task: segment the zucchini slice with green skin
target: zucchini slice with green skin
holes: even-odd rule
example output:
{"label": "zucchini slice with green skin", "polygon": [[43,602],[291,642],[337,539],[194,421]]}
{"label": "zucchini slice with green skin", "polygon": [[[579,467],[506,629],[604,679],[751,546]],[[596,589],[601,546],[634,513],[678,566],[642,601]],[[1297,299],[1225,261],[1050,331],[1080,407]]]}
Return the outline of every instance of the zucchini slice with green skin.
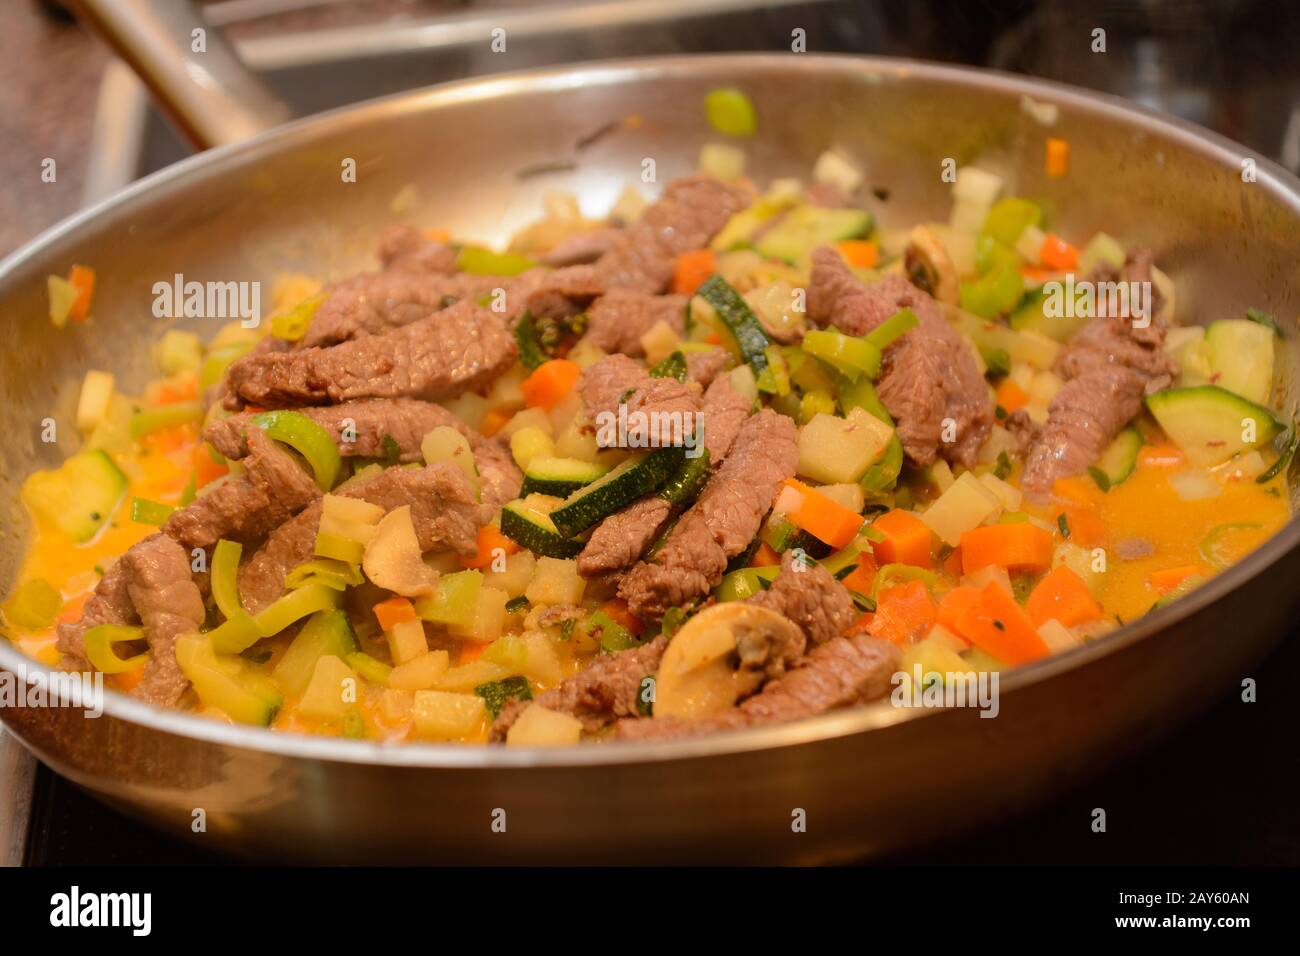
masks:
{"label": "zucchini slice with green skin", "polygon": [[22,499],[31,510],[79,543],[88,542],[112,518],[128,486],[127,477],[103,450],[91,450],[77,453],[66,460],[58,469],[33,473],[23,485]]}
{"label": "zucchini slice with green skin", "polygon": [[684,457],[680,465],[659,492],[659,497],[667,501],[676,509],[682,509],[690,505],[704,488],[712,473],[711,461],[707,449],[701,449],[701,454],[694,458]]}
{"label": "zucchini slice with green skin", "polygon": [[561,534],[571,537],[593,526],[605,517],[664,485],[677,469],[683,457],[683,448],[668,447],[631,457],[597,480],[575,492],[550,514],[550,519]]}
{"label": "zucchini slice with green skin", "polygon": [[801,204],[792,209],[754,245],[761,255],[794,263],[805,260],[816,247],[865,236],[871,229],[873,221],[871,214],[861,210],[827,208]]}
{"label": "zucchini slice with green skin", "polygon": [[688,375],[688,368],[684,354],[680,351],[675,351],[648,370],[651,377],[668,377],[673,378],[680,382],[685,382]]}
{"label": "zucchini slice with green skin", "polygon": [[1256,403],[1265,402],[1272,391],[1274,360],[1274,331],[1264,325],[1243,319],[1214,321],[1207,327],[1204,341],[1213,375],[1212,381],[1218,386]]}
{"label": "zucchini slice with green skin", "polygon": [[539,456],[532,459],[525,470],[520,497],[536,493],[564,498],[600,478],[610,470],[606,467],[572,458]]}
{"label": "zucchini slice with green skin", "polygon": [[768,361],[765,352],[772,342],[755,315],[743,298],[720,274],[714,274],[700,286],[696,293],[713,307],[719,317],[734,337],[743,357],[756,373],[760,373],[768,367]]}
{"label": "zucchini slice with green skin", "polygon": [[[1121,483],[1131,475],[1136,466],[1139,452],[1143,442],[1141,434],[1136,428],[1127,427],[1107,446],[1090,472],[1099,472],[1105,483],[1104,491]],[[1098,481],[1099,486],[1104,482]]]}
{"label": "zucchini slice with green skin", "polygon": [[515,500],[504,505],[500,517],[500,529],[502,534],[538,555],[556,558],[574,558],[580,553],[584,545],[582,541],[573,540],[560,534],[550,516],[529,506],[522,500]]}
{"label": "zucchini slice with green skin", "polygon": [[1267,409],[1214,384],[1164,390],[1146,397],[1146,405],[1170,439],[1184,452],[1192,466],[1209,467],[1220,464],[1241,452],[1266,446],[1283,430],[1283,425]]}

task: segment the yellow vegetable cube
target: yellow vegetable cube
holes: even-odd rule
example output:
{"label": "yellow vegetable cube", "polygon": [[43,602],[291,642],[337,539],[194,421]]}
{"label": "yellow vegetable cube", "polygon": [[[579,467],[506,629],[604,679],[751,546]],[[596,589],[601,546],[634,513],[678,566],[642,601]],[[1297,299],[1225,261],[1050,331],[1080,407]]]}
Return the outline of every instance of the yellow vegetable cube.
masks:
{"label": "yellow vegetable cube", "polygon": [[453,693],[435,690],[415,691],[412,712],[413,728],[416,735],[429,740],[450,741],[481,737],[487,729],[487,712],[483,699],[473,694]]}
{"label": "yellow vegetable cube", "polygon": [[398,690],[413,691],[431,689],[449,668],[449,651],[439,649],[430,651],[394,668],[389,678],[389,687]]}
{"label": "yellow vegetable cube", "polygon": [[971,472],[964,472],[920,517],[925,524],[947,544],[957,546],[963,533],[977,527],[1002,508],[1001,500]]}
{"label": "yellow vegetable cube", "polygon": [[569,715],[549,710],[535,703],[528,706],[510,727],[506,740],[507,746],[565,746],[578,743],[582,732],[582,723]]}
{"label": "yellow vegetable cube", "polygon": [[577,604],[581,602],[587,581],[578,573],[576,560],[542,557],[537,560],[536,570],[525,592],[527,598],[533,604]]}
{"label": "yellow vegetable cube", "polygon": [[398,665],[405,664],[429,652],[422,621],[417,619],[396,624],[386,635],[393,661]]}
{"label": "yellow vegetable cube", "polygon": [[300,701],[299,710],[305,716],[323,719],[330,719],[340,717],[357,702],[357,682],[355,672],[337,656],[325,655],[317,661],[312,677]]}
{"label": "yellow vegetable cube", "polygon": [[797,473],[823,484],[855,483],[873,462],[883,454],[893,434],[892,428],[860,408],[854,408],[843,418],[819,412],[800,429],[798,438],[799,460]]}

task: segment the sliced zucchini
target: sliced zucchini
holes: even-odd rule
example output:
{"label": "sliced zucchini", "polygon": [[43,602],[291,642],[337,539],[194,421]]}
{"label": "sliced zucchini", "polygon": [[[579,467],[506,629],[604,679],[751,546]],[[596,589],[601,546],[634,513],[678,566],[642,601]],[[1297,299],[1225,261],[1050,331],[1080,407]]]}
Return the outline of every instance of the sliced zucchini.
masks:
{"label": "sliced zucchini", "polygon": [[524,474],[521,496],[526,496],[532,493],[562,497],[566,497],[580,488],[592,483],[610,470],[604,466],[571,458],[548,456],[537,456],[530,460]]}
{"label": "sliced zucchini", "polygon": [[760,373],[767,368],[768,362],[766,350],[772,343],[766,332],[749,306],[734,288],[719,274],[714,274],[695,293],[709,304],[734,337],[743,358],[751,366],[755,373]]}
{"label": "sliced zucchini", "polygon": [[575,492],[550,514],[550,519],[561,534],[571,537],[591,527],[605,517],[664,485],[676,470],[683,458],[683,448],[671,447],[634,455],[597,480]]}
{"label": "sliced zucchini", "polygon": [[271,676],[287,694],[300,696],[310,683],[317,661],[324,656],[333,656],[342,659],[359,651],[357,638],[346,613],[338,609],[318,612],[309,619],[292,641],[276,664]]}
{"label": "sliced zucchini", "polygon": [[529,502],[536,504],[537,495],[530,495],[528,499],[509,502],[503,507],[500,518],[500,529],[503,534],[537,555],[556,558],[572,558],[577,556],[583,548],[583,542],[569,539],[559,533],[550,516],[537,508],[530,506]]}
{"label": "sliced zucchini", "polygon": [[1160,391],[1146,398],[1146,405],[1171,440],[1183,451],[1194,466],[1207,467],[1220,464],[1240,452],[1265,446],[1283,430],[1283,426],[1268,409],[1216,385],[1203,385]]}
{"label": "sliced zucchini", "polygon": [[1136,465],[1140,449],[1143,443],[1141,433],[1135,428],[1129,427],[1122,430],[1118,436],[1107,446],[1090,472],[1099,485],[1105,490],[1120,484],[1130,476]]}
{"label": "sliced zucchini", "polygon": [[701,454],[694,458],[683,457],[681,464],[660,490],[658,495],[677,509],[682,509],[690,505],[703,489],[712,473],[710,458],[707,449],[701,449]]}
{"label": "sliced zucchini", "polygon": [[103,450],[89,450],[73,455],[56,470],[34,472],[24,483],[21,497],[32,511],[80,543],[88,542],[113,515],[128,485],[126,476]]}
{"label": "sliced zucchini", "polygon": [[175,644],[176,661],[204,705],[220,709],[235,722],[264,726],[269,725],[283,701],[275,687],[262,675],[254,671],[240,657],[215,653],[209,638],[202,634],[187,634],[178,638]]}
{"label": "sliced zucchini", "polygon": [[761,255],[794,263],[805,261],[816,247],[865,236],[872,227],[872,216],[867,211],[851,209],[836,209],[805,205],[801,205],[792,209],[754,245]]}
{"label": "sliced zucchini", "polygon": [[1212,382],[1257,404],[1266,401],[1272,390],[1274,358],[1274,332],[1266,326],[1247,320],[1220,320],[1211,323],[1206,330],[1204,342],[1208,351]]}
{"label": "sliced zucchini", "polygon": [[688,375],[688,367],[683,352],[676,350],[648,370],[650,375],[654,377],[671,377],[680,382],[685,382]]}

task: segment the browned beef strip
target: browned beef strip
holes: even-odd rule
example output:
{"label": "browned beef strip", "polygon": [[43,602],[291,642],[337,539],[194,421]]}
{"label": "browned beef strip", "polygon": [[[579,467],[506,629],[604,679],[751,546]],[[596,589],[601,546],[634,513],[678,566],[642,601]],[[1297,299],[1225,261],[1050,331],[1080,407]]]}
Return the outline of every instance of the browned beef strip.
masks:
{"label": "browned beef strip", "polygon": [[150,654],[141,681],[131,693],[151,703],[167,706],[175,705],[189,684],[176,661],[174,646],[177,638],[184,634],[197,632],[204,622],[205,612],[202,596],[192,578],[189,553],[165,534],[156,534],[137,544],[123,556],[128,590],[136,614],[142,623]]}
{"label": "browned beef strip", "polygon": [[621,288],[656,294],[664,292],[671,281],[675,258],[683,253],[704,247],[732,215],[746,207],[752,200],[752,190],[702,175],[675,180],[668,185],[660,199],[645,210],[640,219],[627,227],[615,245],[595,263],[605,289]]}
{"label": "browned beef strip", "polygon": [[[935,301],[900,275],[891,275],[869,286],[859,281],[836,251],[825,247],[814,250],[812,276],[808,292],[808,317],[821,325],[832,324],[849,335],[863,335],[904,307],[912,308],[920,323],[887,348],[877,384],[878,395],[896,422],[898,435],[909,458],[918,465],[930,465],[938,455],[970,467],[992,428],[994,406],[969,346],[947,322]],[[945,420],[953,421],[955,441],[943,442]]]}
{"label": "browned beef strip", "polygon": [[658,740],[700,735],[787,722],[851,706],[885,696],[890,690],[892,675],[897,671],[901,654],[895,645],[859,634],[845,637],[837,636],[813,649],[799,666],[780,679],[768,682],[761,692],[741,702],[737,707],[700,719],[660,718],[619,720],[615,731],[617,738],[625,740]]}
{"label": "browned beef strip", "polygon": [[[298,409],[332,434],[342,457],[384,458],[387,454],[386,437],[395,442],[400,462],[422,461],[421,443],[424,436],[436,427],[448,425],[468,438],[480,475],[484,502],[498,506],[518,496],[522,475],[508,452],[497,440],[486,437],[471,428],[451,411],[439,405],[412,399],[370,399],[329,406],[307,407]],[[203,436],[226,458],[239,460],[249,452],[245,436],[252,413],[242,413],[211,423]]]}
{"label": "browned beef strip", "polygon": [[231,393],[226,405],[237,408],[242,401],[270,408],[338,403],[363,398],[420,398],[431,401],[447,399],[488,384],[512,365],[518,352],[514,337],[501,315],[466,299],[454,306],[414,323],[381,334],[354,339],[329,348],[309,348],[287,353],[246,356],[231,364],[226,377]]}
{"label": "browned beef strip", "polygon": [[783,557],[781,570],[770,588],[748,599],[748,603],[768,608],[784,615],[801,628],[811,646],[821,645],[841,635],[852,623],[855,616],[852,601],[845,587],[821,565],[809,562],[804,566],[796,567],[792,551],[787,551]]}
{"label": "browned beef strip", "polygon": [[[1058,478],[1080,474],[1095,462],[1110,441],[1141,409],[1143,396],[1169,386],[1177,369],[1163,347],[1165,328],[1152,316],[1144,327],[1134,327],[1129,316],[1110,316],[1091,319],[1059,354],[1055,371],[1068,380],[1048,406],[1048,421],[1040,428],[1028,432],[1030,442],[1020,484],[1034,498],[1045,498]],[[1126,278],[1148,282],[1151,265],[1149,252],[1135,252],[1123,270]]]}
{"label": "browned beef strip", "polygon": [[550,271],[538,269],[527,274],[526,289],[524,293],[524,307],[527,312],[536,317],[565,318],[578,313],[606,289],[594,265],[573,265]]}
{"label": "browned beef strip", "polygon": [[722,373],[731,367],[731,357],[723,348],[716,348],[706,351],[690,351],[685,354],[687,369],[688,379],[706,388]]}
{"label": "browned beef strip", "polygon": [[619,592],[636,616],[648,619],[661,617],[668,608],[683,606],[702,598],[720,580],[729,559],[744,550],[757,533],[763,516],[769,511],[781,482],[794,475],[798,457],[795,426],[790,419],[767,408],[745,420],[727,457],[695,503],[676,524],[652,562],[640,562],[619,583]]}
{"label": "browned beef strip", "polygon": [[498,287],[504,288],[508,280],[501,277],[470,274],[428,275],[414,271],[395,270],[376,274],[362,274],[332,285],[325,290],[326,297],[317,310],[304,336],[297,344],[298,349],[333,345],[353,339],[382,333],[429,317],[464,299],[474,300]]}
{"label": "browned beef strip", "polygon": [[490,740],[503,741],[510,727],[528,705],[534,702],[545,708],[577,718],[587,733],[595,733],[620,718],[637,715],[642,681],[656,671],[669,640],[661,634],[646,645],[598,657],[580,672],[562,681],[560,685],[537,696],[534,701],[512,700],[504,706],[492,726]]}
{"label": "browned beef strip", "polygon": [[579,573],[588,577],[598,576],[629,566],[639,559],[651,545],[671,513],[671,504],[657,495],[649,495],[603,519],[595,528],[577,560]]}
{"label": "browned beef strip", "polygon": [[63,667],[76,670],[89,670],[91,666],[85,656],[84,633],[91,628],[102,624],[129,625],[135,621],[135,612],[128,588],[128,576],[124,562],[120,558],[107,568],[94,591],[84,604],[81,617],[78,621],[58,624],[56,646],[62,656]]}
{"label": "browned beef strip", "polygon": [[221,537],[247,544],[259,541],[322,494],[311,476],[258,428],[247,433],[249,453],[244,461],[246,473],[214,488],[187,506],[172,513],[161,529],[188,550],[196,548],[211,549]]}
{"label": "browned beef strip", "polygon": [[704,444],[709,454],[712,465],[716,468],[726,459],[744,423],[754,411],[752,402],[733,388],[728,377],[716,378],[704,393],[701,413],[704,424]]}
{"label": "browned beef strip", "polygon": [[404,224],[389,226],[381,235],[377,254],[385,270],[396,270],[438,275],[450,275],[456,272],[456,249],[446,243],[428,238],[417,228]]}
{"label": "browned beef strip", "polygon": [[[335,493],[381,506],[386,512],[409,504],[416,534],[422,551],[451,548],[465,554],[475,553],[478,528],[489,518],[492,510],[478,503],[466,475],[454,464],[443,462],[415,469],[396,466]],[[312,559],[323,504],[318,501],[273,531],[262,546],[245,561],[239,572],[240,594],[246,609],[255,614],[284,593],[284,579],[290,570]]]}
{"label": "browned beef strip", "polygon": [[[666,377],[653,377],[637,362],[623,355],[611,355],[590,366],[582,372],[578,387],[588,415],[599,431],[603,414],[618,416],[620,405],[626,405],[629,434],[640,434],[643,429],[654,429],[653,415],[670,416],[661,418],[658,437],[650,433],[648,440],[658,439],[655,445],[667,445],[676,433],[674,428],[691,428],[697,420],[701,405],[698,386]],[[639,422],[638,411],[647,417]],[[642,443],[639,447],[653,447]]]}
{"label": "browned beef strip", "polygon": [[679,334],[684,333],[686,297],[678,295],[658,296],[627,289],[611,289],[608,293],[597,299],[589,311],[589,323],[585,339],[605,351],[639,357],[645,354],[640,338],[661,321],[666,323]]}
{"label": "browned beef strip", "polygon": [[609,251],[621,238],[623,229],[615,227],[601,227],[566,237],[538,258],[543,264],[556,268],[574,265],[592,263]]}

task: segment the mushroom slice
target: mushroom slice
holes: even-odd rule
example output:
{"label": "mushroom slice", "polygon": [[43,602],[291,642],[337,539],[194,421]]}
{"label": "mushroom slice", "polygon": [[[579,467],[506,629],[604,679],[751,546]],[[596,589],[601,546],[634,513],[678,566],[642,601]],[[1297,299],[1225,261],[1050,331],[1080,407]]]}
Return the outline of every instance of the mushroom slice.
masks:
{"label": "mushroom slice", "polygon": [[956,269],[947,251],[931,229],[920,224],[911,231],[904,253],[904,267],[906,275],[910,282],[931,295],[938,301],[956,305],[959,301],[959,283]]}
{"label": "mushroom slice", "polygon": [[373,535],[365,547],[362,565],[367,578],[377,586],[407,597],[423,596],[431,593],[437,580],[436,573],[424,563],[411,516],[411,507],[407,505],[390,511],[378,522]]}
{"label": "mushroom slice", "polygon": [[675,635],[664,654],[656,676],[654,715],[692,719],[724,710],[757,691],[767,679],[784,674],[785,666],[801,654],[806,640],[801,630],[787,618],[767,608],[734,601],[709,607],[694,617]]}

